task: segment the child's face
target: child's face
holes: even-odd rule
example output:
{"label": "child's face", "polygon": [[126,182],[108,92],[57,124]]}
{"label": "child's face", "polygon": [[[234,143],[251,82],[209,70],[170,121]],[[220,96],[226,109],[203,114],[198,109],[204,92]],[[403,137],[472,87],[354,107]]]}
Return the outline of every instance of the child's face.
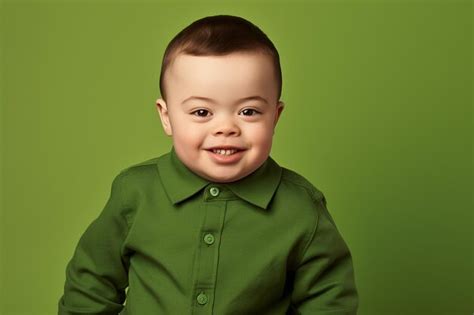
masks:
{"label": "child's face", "polygon": [[[270,56],[254,53],[234,53],[226,56],[203,56],[179,55],[169,67],[166,74],[167,102],[159,98],[156,103],[165,132],[172,137],[176,154],[185,165],[200,176],[214,182],[230,182],[238,180],[250,174],[264,162],[270,154],[274,129],[284,106],[283,102],[277,100],[277,84]],[[210,149],[226,146],[236,147],[242,150],[227,156],[215,153]],[[238,100],[257,95],[265,100],[260,99]],[[193,96],[209,99],[188,99]]]}

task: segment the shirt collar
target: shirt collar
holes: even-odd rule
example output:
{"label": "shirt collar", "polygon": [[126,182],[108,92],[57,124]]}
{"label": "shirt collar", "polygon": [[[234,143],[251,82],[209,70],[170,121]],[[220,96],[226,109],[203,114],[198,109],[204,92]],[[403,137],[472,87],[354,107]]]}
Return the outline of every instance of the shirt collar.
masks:
{"label": "shirt collar", "polygon": [[[157,159],[157,166],[165,191],[173,204],[183,201],[196,193],[212,182],[205,179],[190,170],[178,157],[173,146],[170,151]],[[267,209],[268,205],[280,182],[282,169],[269,155],[266,161],[256,170],[247,176],[237,181],[230,183],[216,183],[219,185],[224,185],[229,188],[232,192],[244,200],[262,208]]]}

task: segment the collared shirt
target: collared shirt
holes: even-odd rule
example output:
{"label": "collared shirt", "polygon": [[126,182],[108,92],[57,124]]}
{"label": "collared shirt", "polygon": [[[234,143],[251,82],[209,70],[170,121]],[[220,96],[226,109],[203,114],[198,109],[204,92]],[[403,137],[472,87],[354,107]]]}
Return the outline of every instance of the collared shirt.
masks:
{"label": "collared shirt", "polygon": [[329,315],[351,315],[357,312],[358,300],[351,254],[328,211],[324,195],[302,176],[277,164],[270,156],[258,169],[246,177],[233,183],[213,183],[199,176],[183,165],[172,146],[170,152],[123,169],[113,180],[109,197],[103,209],[82,235],[71,259],[67,265],[64,292],[58,303],[59,315],[86,314],[170,315],[245,315],[249,314],[268,315],[300,314]]}

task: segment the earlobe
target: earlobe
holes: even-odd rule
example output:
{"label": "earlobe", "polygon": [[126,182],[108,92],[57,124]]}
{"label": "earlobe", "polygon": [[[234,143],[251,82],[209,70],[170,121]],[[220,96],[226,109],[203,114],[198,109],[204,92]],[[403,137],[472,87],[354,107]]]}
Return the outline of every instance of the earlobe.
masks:
{"label": "earlobe", "polygon": [[157,110],[159,114],[162,125],[165,132],[168,136],[172,136],[172,130],[171,125],[169,119],[167,104],[166,103],[163,99],[160,98],[156,100],[156,104]]}

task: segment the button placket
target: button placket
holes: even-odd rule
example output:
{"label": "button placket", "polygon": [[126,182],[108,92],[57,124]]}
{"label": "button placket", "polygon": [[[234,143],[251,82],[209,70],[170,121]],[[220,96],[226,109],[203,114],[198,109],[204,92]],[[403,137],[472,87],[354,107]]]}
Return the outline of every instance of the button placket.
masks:
{"label": "button placket", "polygon": [[192,315],[211,315],[213,311],[215,288],[218,266],[219,248],[220,240],[225,220],[225,216],[227,201],[233,195],[223,186],[212,184],[206,188],[202,206],[204,219],[200,229],[198,246],[196,254],[195,265],[193,268],[193,304],[194,306]]}

